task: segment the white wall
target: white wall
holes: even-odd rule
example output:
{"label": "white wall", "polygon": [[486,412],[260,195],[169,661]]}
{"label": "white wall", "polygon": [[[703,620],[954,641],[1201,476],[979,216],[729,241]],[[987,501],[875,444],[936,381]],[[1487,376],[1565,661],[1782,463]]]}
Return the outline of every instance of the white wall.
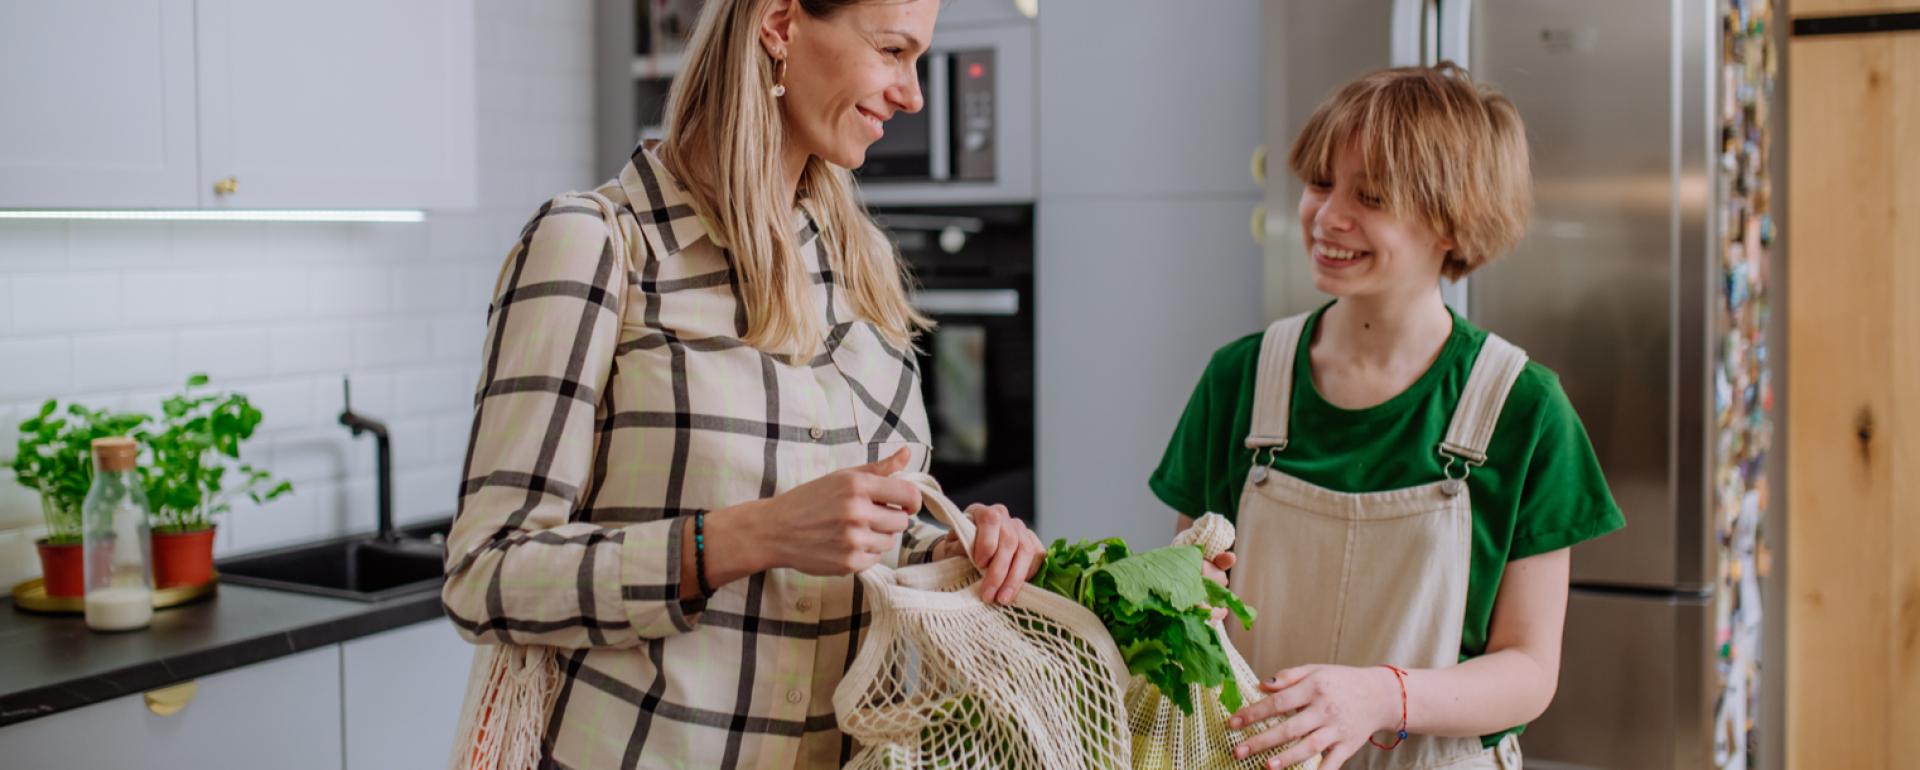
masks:
{"label": "white wall", "polygon": [[1262,137],[1260,1],[1049,0],[1039,14],[1038,372],[1039,528],[1047,539],[1122,536],[1138,547],[1164,545],[1171,535],[1173,514],[1145,487],[1181,410],[1213,349],[1262,326],[1261,250],[1250,236],[1249,220],[1262,195],[1248,173],[1249,158]]}
{"label": "white wall", "polygon": [[[387,421],[393,432],[396,518],[406,521],[447,515],[454,506],[493,277],[519,229],[541,201],[560,191],[589,187],[616,170],[592,168],[591,0],[477,0],[478,209],[431,213],[423,224],[0,222],[0,459],[12,456],[16,424],[48,396],[105,407],[152,409],[192,371],[209,371],[214,386],[245,392],[266,414],[261,431],[243,454],[295,483],[296,493],[261,510],[240,509],[220,523],[219,550],[232,552],[372,528],[375,510],[371,435],[356,441],[338,423],[341,374],[352,375],[355,410]],[[43,533],[37,497],[0,471],[0,588],[39,572],[31,541]]]}

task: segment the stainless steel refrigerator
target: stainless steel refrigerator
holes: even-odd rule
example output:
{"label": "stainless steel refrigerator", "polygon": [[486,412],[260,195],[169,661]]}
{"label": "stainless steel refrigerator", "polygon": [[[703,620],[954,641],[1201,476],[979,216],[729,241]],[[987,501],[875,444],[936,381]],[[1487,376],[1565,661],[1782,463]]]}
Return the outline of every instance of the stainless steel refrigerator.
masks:
{"label": "stainless steel refrigerator", "polygon": [[1765,246],[1742,240],[1750,219],[1772,240],[1760,178],[1741,178],[1739,152],[1765,149],[1726,144],[1741,111],[1742,85],[1727,63],[1745,51],[1728,49],[1730,25],[1744,24],[1736,0],[1269,0],[1265,8],[1268,174],[1265,225],[1268,315],[1275,318],[1318,305],[1295,211],[1300,188],[1284,166],[1288,146],[1315,106],[1345,81],[1380,67],[1452,60],[1513,98],[1527,125],[1537,194],[1529,235],[1516,252],[1444,292],[1448,302],[1556,371],[1588,430],[1629,526],[1575,549],[1560,685],[1553,707],[1521,739],[1529,768],[1701,768],[1759,766],[1745,752],[1757,714],[1757,684],[1740,680],[1757,670],[1759,598],[1752,588],[1758,521],[1765,508],[1766,357],[1764,297],[1728,295],[1764,287]]}

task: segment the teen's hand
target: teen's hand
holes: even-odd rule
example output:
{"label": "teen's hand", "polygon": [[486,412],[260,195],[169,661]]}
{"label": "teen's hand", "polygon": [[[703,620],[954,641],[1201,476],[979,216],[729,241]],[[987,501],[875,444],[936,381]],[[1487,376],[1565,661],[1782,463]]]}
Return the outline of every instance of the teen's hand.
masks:
{"label": "teen's hand", "polygon": [[1236,757],[1244,757],[1299,740],[1267,763],[1269,768],[1285,768],[1314,756],[1323,756],[1320,770],[1336,770],[1357,751],[1368,746],[1368,738],[1378,731],[1399,729],[1401,714],[1401,696],[1396,674],[1383,667],[1360,668],[1328,665],[1310,665],[1288,669],[1261,683],[1261,689],[1273,694],[1234,713],[1229,725],[1234,728],[1291,713],[1284,721],[1243,741],[1236,749]]}

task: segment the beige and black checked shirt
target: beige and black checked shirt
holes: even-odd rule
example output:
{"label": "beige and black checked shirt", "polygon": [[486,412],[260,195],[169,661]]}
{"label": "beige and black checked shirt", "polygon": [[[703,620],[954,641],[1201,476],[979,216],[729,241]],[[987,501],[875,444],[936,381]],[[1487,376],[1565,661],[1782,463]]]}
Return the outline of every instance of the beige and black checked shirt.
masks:
{"label": "beige and black checked shirt", "polygon": [[[886,343],[868,322],[853,318],[810,217],[798,216],[800,237],[830,334],[813,359],[796,365],[743,344],[746,322],[731,254],[710,238],[685,191],[649,151],[640,151],[616,179],[594,191],[614,204],[625,249],[615,249],[599,205],[581,195],[562,195],[540,208],[505,261],[492,304],[459,512],[450,538],[445,610],[470,641],[551,647],[564,680],[544,735],[545,766],[568,768],[838,768],[854,748],[836,727],[830,696],[856,652],[869,617],[854,577],[814,577],[781,568],[730,584],[704,603],[679,602],[683,531],[692,514],[778,494],[827,473],[911,447],[916,467],[925,469],[929,431],[913,356]],[[902,561],[923,561],[941,531],[919,523],[903,537]],[[776,511],[759,525],[776,531],[783,525]]]}

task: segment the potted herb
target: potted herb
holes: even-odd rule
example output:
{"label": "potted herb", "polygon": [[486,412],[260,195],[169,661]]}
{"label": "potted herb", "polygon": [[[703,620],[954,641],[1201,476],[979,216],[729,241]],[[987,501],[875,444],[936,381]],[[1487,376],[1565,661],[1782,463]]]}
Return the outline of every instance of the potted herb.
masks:
{"label": "potted herb", "polygon": [[84,594],[81,507],[92,481],[93,465],[89,452],[93,439],[129,435],[148,420],[146,415],[93,410],[78,404],[69,404],[63,411],[56,400],[47,400],[37,414],[20,423],[16,452],[11,468],[21,485],[39,492],[48,535],[36,542],[46,593],[51,597],[77,597]]}
{"label": "potted herb", "polygon": [[152,536],[155,588],[201,584],[212,578],[213,516],[227,512],[238,495],[260,504],[291,492],[291,483],[275,483],[269,473],[240,461],[242,443],[252,437],[263,415],[240,393],[199,393],[209,380],[205,373],[189,376],[184,391],[163,401],[163,415],[157,424],[136,434],[151,456],[140,470],[153,516]]}

